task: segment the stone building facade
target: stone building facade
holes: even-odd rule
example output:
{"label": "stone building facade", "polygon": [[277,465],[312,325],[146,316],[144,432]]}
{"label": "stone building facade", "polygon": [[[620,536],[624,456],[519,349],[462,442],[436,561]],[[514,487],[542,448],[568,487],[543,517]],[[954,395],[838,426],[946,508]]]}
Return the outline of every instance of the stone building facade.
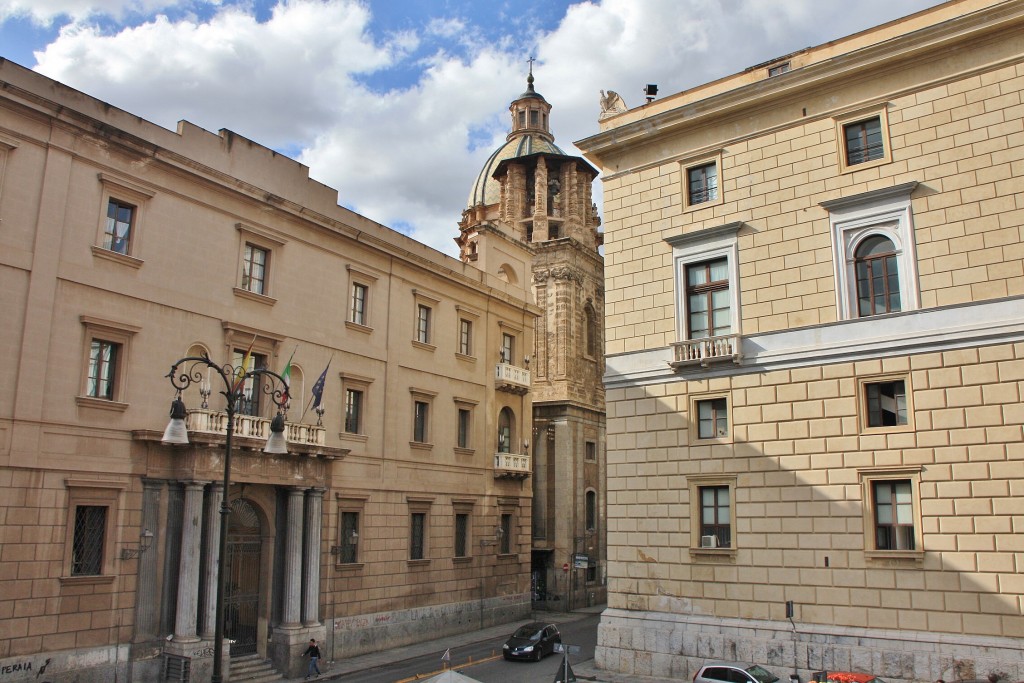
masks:
{"label": "stone building facade", "polygon": [[[316,637],[328,660],[522,618],[530,613],[531,466],[528,452],[498,447],[502,433],[532,433],[531,374],[517,359],[499,356],[503,341],[531,349],[538,309],[528,288],[532,271],[522,262],[505,263],[500,278],[440,253],[338,206],[337,192],[309,179],[306,167],[227,130],[215,135],[184,122],[169,131],[7,61],[0,60],[0,279],[5,315],[0,385],[0,661],[5,681],[66,681],[157,680],[167,675],[209,681],[212,664],[220,507],[229,503],[225,619],[231,654],[227,669],[237,680],[250,658],[294,677],[308,638]],[[197,383],[185,390],[189,445],[162,443],[174,390],[166,375],[178,358],[204,355],[220,363],[290,371],[292,403],[286,415],[287,453],[263,453],[275,408],[256,385],[236,407],[230,490],[223,490],[226,415],[219,371],[200,366]],[[321,411],[308,409],[314,383],[324,377]]]}
{"label": "stone building facade", "polygon": [[576,144],[604,173],[608,435],[609,608],[601,618],[598,666],[620,672],[688,678],[708,659],[749,660],[804,681],[820,670],[854,670],[898,680],[1024,679],[1024,171],[1024,2],[960,0],[767,63],[603,120],[599,133]]}
{"label": "stone building facade", "polygon": [[603,238],[591,188],[598,172],[580,157],[569,156],[555,144],[550,125],[551,104],[535,90],[532,69],[525,92],[510,104],[511,126],[506,142],[490,156],[473,185],[457,239],[462,261],[476,264],[484,271],[508,279],[507,263],[523,264],[535,302],[542,312],[536,323],[535,342],[531,346],[507,350],[531,369],[534,430],[510,441],[533,455],[532,563],[531,584],[535,608],[563,611],[606,602],[605,457],[604,337],[604,261],[598,250]]}

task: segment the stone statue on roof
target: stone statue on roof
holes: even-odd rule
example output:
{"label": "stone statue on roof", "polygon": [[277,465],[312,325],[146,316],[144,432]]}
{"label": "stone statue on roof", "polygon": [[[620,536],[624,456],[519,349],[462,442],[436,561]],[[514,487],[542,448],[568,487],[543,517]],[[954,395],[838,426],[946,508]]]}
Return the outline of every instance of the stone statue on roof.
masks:
{"label": "stone statue on roof", "polygon": [[601,111],[599,120],[627,111],[627,107],[622,97],[614,91],[609,90],[606,95],[605,90],[600,90],[600,103]]}

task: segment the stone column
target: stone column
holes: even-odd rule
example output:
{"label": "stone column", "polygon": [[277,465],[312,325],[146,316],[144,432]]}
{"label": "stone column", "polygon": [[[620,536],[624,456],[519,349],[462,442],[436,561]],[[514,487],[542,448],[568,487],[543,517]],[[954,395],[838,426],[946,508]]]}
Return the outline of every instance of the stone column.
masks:
{"label": "stone column", "polygon": [[143,478],[142,517],[142,527],[151,531],[154,535],[152,545],[149,549],[139,555],[138,564],[138,583],[136,595],[136,616],[135,643],[154,638],[158,632],[160,605],[158,584],[161,550],[165,541],[160,524],[160,501],[166,481]]}
{"label": "stone column", "polygon": [[305,544],[303,582],[305,588],[302,614],[304,626],[314,626],[319,625],[320,571],[320,557],[323,489],[315,488],[307,492],[305,502]]}
{"label": "stone column", "polygon": [[217,590],[217,580],[219,568],[219,556],[220,550],[219,539],[221,520],[221,509],[223,502],[223,483],[218,481],[211,484],[206,507],[206,554],[207,562],[203,578],[203,584],[205,588],[205,600],[202,612],[202,628],[200,634],[203,639],[213,639],[215,635],[215,629]]}
{"label": "stone column", "polygon": [[198,641],[196,625],[197,619],[202,510],[202,495],[204,484],[200,482],[188,482],[184,485],[185,495],[183,510],[182,539],[180,554],[176,617],[173,640],[177,642],[193,642]]}
{"label": "stone column", "polygon": [[288,493],[285,544],[284,589],[283,619],[282,628],[297,628],[301,626],[301,603],[303,508],[303,490],[296,487],[288,488]]}

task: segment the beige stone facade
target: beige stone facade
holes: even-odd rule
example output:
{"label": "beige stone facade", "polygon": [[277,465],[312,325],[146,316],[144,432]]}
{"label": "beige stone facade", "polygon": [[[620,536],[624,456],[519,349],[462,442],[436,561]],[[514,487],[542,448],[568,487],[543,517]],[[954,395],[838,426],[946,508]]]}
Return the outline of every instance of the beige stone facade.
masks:
{"label": "beige stone facade", "polygon": [[462,260],[504,279],[514,278],[519,263],[527,270],[532,296],[543,312],[536,322],[535,344],[511,352],[518,359],[521,352],[532,374],[533,430],[521,440],[532,457],[533,472],[531,589],[535,609],[565,611],[606,602],[605,444],[604,343],[604,282],[600,222],[591,192],[597,171],[582,158],[569,156],[555,144],[550,117],[552,106],[535,90],[532,70],[525,91],[510,104],[511,124],[506,142],[491,155],[475,182],[460,224],[459,244]]}
{"label": "beige stone facade", "polygon": [[687,678],[707,659],[745,659],[803,680],[819,670],[854,670],[899,680],[1024,679],[1024,507],[1024,42],[1024,2],[949,2],[896,22],[810,49],[601,121],[602,132],[577,144],[605,173],[608,434],[609,606],[601,621],[598,666],[617,671]]}
{"label": "beige stone facade", "polygon": [[[239,403],[234,430],[228,529],[226,630],[233,643],[229,670],[241,669],[238,653],[247,650],[293,676],[308,638],[319,639],[328,659],[521,618],[530,610],[531,468],[528,450],[498,448],[500,415],[517,434],[532,433],[530,374],[521,362],[498,357],[503,338],[531,349],[536,316],[525,265],[499,279],[339,207],[336,192],[309,179],[306,167],[228,131],[212,134],[184,122],[171,132],[0,59],[0,281],[5,313],[0,385],[0,664],[8,681],[59,681],[156,680],[165,674],[208,680],[212,664],[217,546],[224,465],[226,381],[201,363],[182,397],[188,409],[189,445],[161,443],[174,391],[166,375],[178,358],[207,354],[215,363],[248,364],[281,373],[291,360],[291,403],[286,419],[287,454],[262,453],[275,408],[266,394]],[[322,413],[308,408],[314,384],[326,367]],[[213,389],[205,404],[199,388],[206,379]]]}

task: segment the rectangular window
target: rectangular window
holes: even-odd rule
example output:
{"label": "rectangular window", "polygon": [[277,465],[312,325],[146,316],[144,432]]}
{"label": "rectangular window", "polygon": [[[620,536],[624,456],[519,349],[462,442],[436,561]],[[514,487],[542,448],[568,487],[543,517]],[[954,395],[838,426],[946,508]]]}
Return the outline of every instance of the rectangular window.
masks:
{"label": "rectangular window", "polygon": [[904,380],[886,382],[868,383],[864,385],[865,389],[866,410],[868,427],[880,427],[908,425],[907,401]]}
{"label": "rectangular window", "polygon": [[768,76],[773,77],[789,72],[791,68],[790,62],[785,62],[768,68]]}
{"label": "rectangular window", "polygon": [[874,502],[875,534],[876,548],[880,550],[915,550],[914,515],[912,485],[910,480],[885,480],[872,482],[872,490]]}
{"label": "rectangular window", "polygon": [[689,339],[697,339],[730,334],[732,330],[731,317],[731,301],[728,258],[721,258],[715,260],[686,266],[686,289]]}
{"label": "rectangular window", "polygon": [[120,349],[120,344],[99,339],[91,340],[86,390],[86,395],[93,398],[99,398],[109,400],[114,400]]}
{"label": "rectangular window", "polygon": [[358,562],[359,513],[352,511],[343,511],[341,517],[341,551],[339,557],[341,563],[349,564]]}
{"label": "rectangular window", "polygon": [[350,315],[350,321],[360,325],[366,325],[366,319],[368,292],[368,286],[360,283],[354,283],[352,287],[352,295]]}
{"label": "rectangular window", "polygon": [[851,166],[883,158],[885,153],[880,116],[867,119],[843,125],[845,142],[846,164]]}
{"label": "rectangular window", "polygon": [[472,356],[472,321],[467,319],[460,319],[459,338],[459,353],[466,356]]}
{"label": "rectangular window", "polygon": [[457,447],[466,449],[470,448],[471,410],[464,408],[458,408],[457,441]]}
{"label": "rectangular window", "polygon": [[411,526],[410,531],[410,560],[420,560],[425,558],[425,537],[426,513],[418,512],[413,512],[410,521]]}
{"label": "rectangular window", "polygon": [[414,401],[414,428],[413,441],[420,443],[428,443],[429,403],[422,401]]}
{"label": "rectangular window", "polygon": [[455,524],[454,553],[455,557],[468,557],[468,551],[469,513],[455,513]]}
{"label": "rectangular window", "polygon": [[696,401],[698,424],[698,439],[711,439],[727,437],[729,433],[727,403],[727,399],[722,398],[707,400]]}
{"label": "rectangular window", "polygon": [[587,441],[585,445],[585,457],[586,461],[596,461],[597,457],[596,442]]}
{"label": "rectangular window", "polygon": [[503,333],[502,338],[501,357],[500,362],[508,364],[514,364],[515,336],[507,333]]}
{"label": "rectangular window", "polygon": [[500,526],[501,530],[500,539],[500,553],[505,554],[511,553],[512,541],[512,514],[508,513],[502,513],[500,519]]}
{"label": "rectangular window", "polygon": [[431,317],[432,309],[428,306],[421,304],[417,305],[417,321],[416,340],[421,343],[430,344],[431,324]]}
{"label": "rectangular window", "polygon": [[362,434],[363,395],[363,391],[354,389],[346,389],[345,415],[344,432],[352,434]]}
{"label": "rectangular window", "polygon": [[701,540],[700,547],[714,547],[727,548],[731,547],[730,496],[729,486],[703,486],[698,489],[700,497],[700,530]]}
{"label": "rectangular window", "polygon": [[530,110],[530,117],[531,127],[535,127],[539,126],[539,111],[535,110]]}
{"label": "rectangular window", "polygon": [[246,243],[243,258],[242,289],[256,294],[265,295],[267,291],[267,272],[269,251],[250,243]]}
{"label": "rectangular window", "polygon": [[104,506],[86,505],[80,505],[75,508],[71,563],[71,576],[97,576],[102,574],[104,557],[103,556],[107,515],[108,508]]}
{"label": "rectangular window", "polygon": [[[256,377],[250,377],[245,379],[240,397],[236,402],[235,412],[241,415],[260,416],[260,383]],[[252,353],[245,370],[263,369],[267,368],[267,355]],[[245,364],[246,350],[235,348],[234,353],[233,364],[236,369],[240,370]]]}
{"label": "rectangular window", "polygon": [[688,203],[692,205],[714,201],[718,198],[718,187],[717,164],[713,162],[687,169],[688,189]]}
{"label": "rectangular window", "polygon": [[106,226],[104,230],[103,243],[103,248],[113,252],[126,255],[130,253],[130,243],[134,217],[136,208],[111,197],[108,201]]}

